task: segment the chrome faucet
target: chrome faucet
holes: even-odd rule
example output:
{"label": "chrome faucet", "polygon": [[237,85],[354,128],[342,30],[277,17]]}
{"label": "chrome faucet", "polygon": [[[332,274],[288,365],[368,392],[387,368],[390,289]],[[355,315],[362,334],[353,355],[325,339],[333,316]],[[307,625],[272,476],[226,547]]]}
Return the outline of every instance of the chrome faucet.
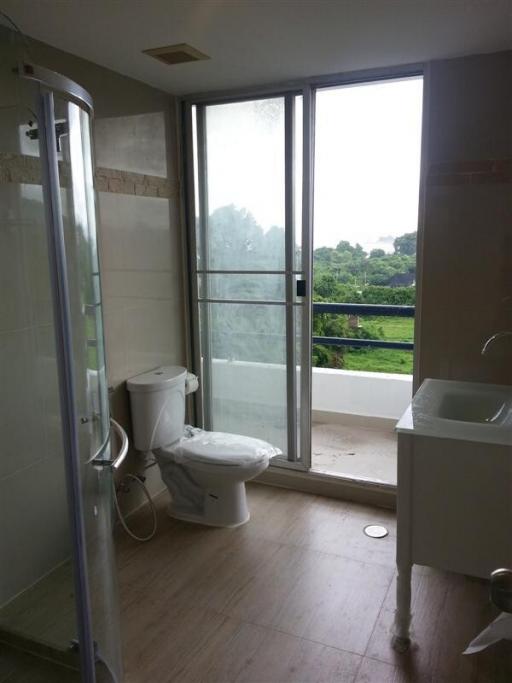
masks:
{"label": "chrome faucet", "polygon": [[501,331],[494,334],[489,338],[485,342],[481,350],[481,355],[486,355],[489,349],[493,344],[497,340],[508,336],[512,336],[512,331]]}

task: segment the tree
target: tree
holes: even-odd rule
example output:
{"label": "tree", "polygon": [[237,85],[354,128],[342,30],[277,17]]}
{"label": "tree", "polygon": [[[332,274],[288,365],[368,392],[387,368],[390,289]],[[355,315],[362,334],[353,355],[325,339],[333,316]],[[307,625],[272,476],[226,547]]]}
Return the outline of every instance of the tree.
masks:
{"label": "tree", "polygon": [[386,256],[386,252],[382,249],[372,249],[370,252],[369,258],[371,259],[376,258],[382,258]]}
{"label": "tree", "polygon": [[411,233],[406,233],[396,238],[393,243],[395,254],[403,255],[407,256],[411,256],[416,254],[416,232],[409,232]]}

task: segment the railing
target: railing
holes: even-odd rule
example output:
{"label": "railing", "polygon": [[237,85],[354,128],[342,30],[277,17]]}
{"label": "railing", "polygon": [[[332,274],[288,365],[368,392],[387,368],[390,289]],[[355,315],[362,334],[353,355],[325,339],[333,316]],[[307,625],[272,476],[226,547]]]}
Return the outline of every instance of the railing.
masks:
{"label": "railing", "polygon": [[[415,306],[397,305],[359,304],[347,303],[313,302],[313,313],[345,314],[355,316],[378,316],[401,317],[415,317]],[[368,347],[390,349],[408,350],[412,351],[414,348],[414,342],[393,341],[369,339],[363,339],[343,337],[329,337],[313,336],[312,340],[314,344],[320,344],[328,346],[348,346],[361,348]]]}

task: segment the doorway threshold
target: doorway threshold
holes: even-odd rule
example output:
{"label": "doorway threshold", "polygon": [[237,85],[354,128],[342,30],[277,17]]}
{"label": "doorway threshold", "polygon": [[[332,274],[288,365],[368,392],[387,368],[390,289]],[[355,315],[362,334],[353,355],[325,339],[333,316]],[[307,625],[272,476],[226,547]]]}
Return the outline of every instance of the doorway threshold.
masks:
{"label": "doorway threshold", "polygon": [[320,495],[389,509],[396,509],[396,486],[389,484],[353,478],[345,476],[311,470],[305,471],[274,466],[269,468],[253,481],[257,483],[296,490],[316,495]]}

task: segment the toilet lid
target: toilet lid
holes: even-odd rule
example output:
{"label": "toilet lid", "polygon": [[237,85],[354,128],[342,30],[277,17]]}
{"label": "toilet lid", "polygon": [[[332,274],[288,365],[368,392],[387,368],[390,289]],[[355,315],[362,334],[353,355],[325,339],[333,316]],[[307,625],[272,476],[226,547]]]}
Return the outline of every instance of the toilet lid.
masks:
{"label": "toilet lid", "polygon": [[174,455],[176,462],[184,463],[189,462],[199,462],[222,465],[241,466],[262,462],[282,453],[279,449],[262,440],[235,434],[219,432],[210,432],[198,429],[189,429],[190,436],[185,436],[176,444],[166,449]]}

